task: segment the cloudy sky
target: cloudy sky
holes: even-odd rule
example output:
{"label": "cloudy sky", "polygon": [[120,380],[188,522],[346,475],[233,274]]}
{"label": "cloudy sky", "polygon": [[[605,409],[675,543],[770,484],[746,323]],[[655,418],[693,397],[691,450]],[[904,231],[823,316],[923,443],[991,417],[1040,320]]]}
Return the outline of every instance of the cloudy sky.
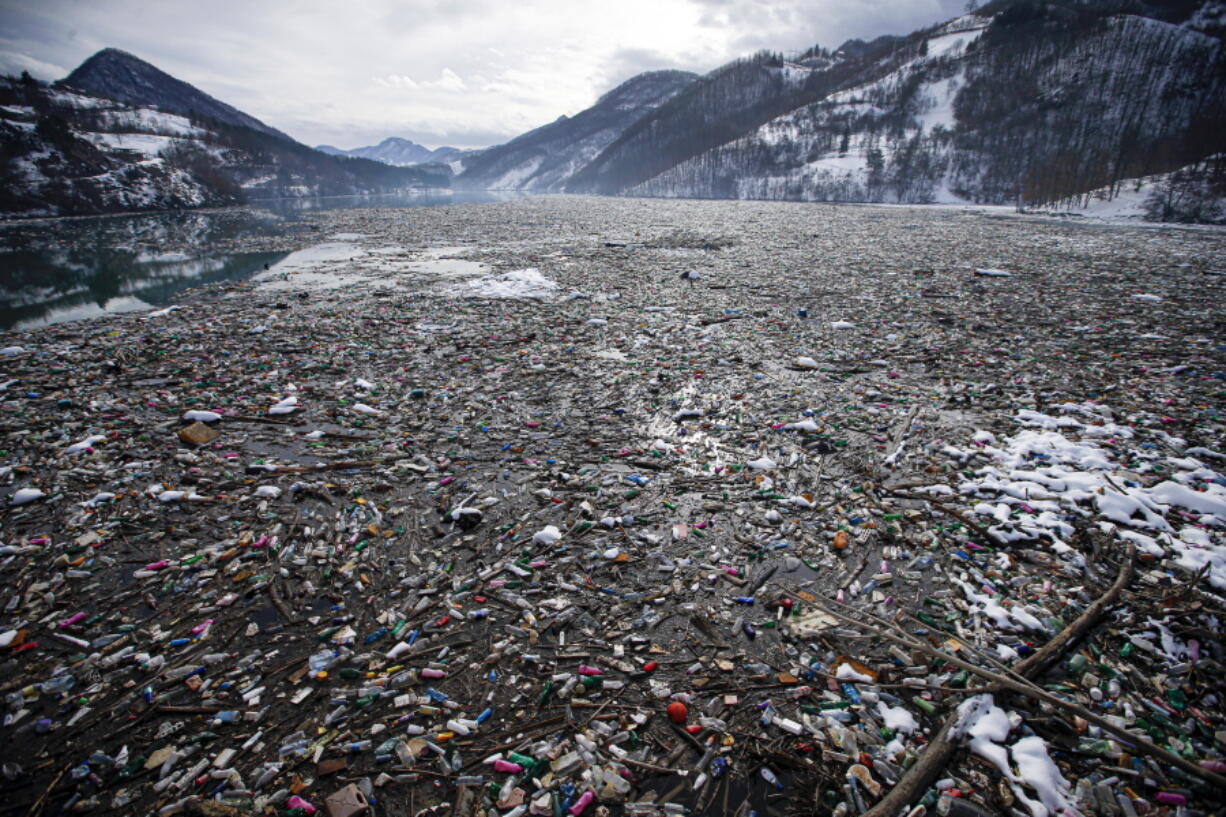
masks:
{"label": "cloudy sky", "polygon": [[816,44],[833,48],[850,38],[904,33],[962,13],[965,0],[329,0],[0,0],[0,73],[28,72],[42,79],[59,79],[100,47],[122,48],[308,144],[328,143],[345,148],[373,144],[388,136],[400,136],[431,146],[475,147],[498,143],[563,115],[578,113],[615,85],[641,71],[668,68],[705,72],[761,48],[792,53]]}

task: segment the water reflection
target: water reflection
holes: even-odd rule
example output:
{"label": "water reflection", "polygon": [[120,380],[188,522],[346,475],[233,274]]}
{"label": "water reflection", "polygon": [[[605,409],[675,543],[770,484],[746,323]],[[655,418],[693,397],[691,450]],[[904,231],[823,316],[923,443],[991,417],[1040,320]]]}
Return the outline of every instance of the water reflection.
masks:
{"label": "water reflection", "polygon": [[286,257],[284,252],[246,252],[243,245],[251,239],[289,235],[307,231],[302,214],[339,209],[430,206],[501,201],[516,196],[467,190],[454,193],[412,193],[264,201],[247,208],[0,223],[0,330],[21,329],[115,312],[136,311],[172,303],[183,290],[208,283],[246,277]]}
{"label": "water reflection", "polygon": [[122,249],[76,247],[71,249],[11,251],[0,256],[0,329],[19,329],[92,317],[109,312],[138,311],[173,302],[178,294],[188,288],[224,280],[244,278],[284,258],[286,253],[240,253],[220,256],[188,258],[175,254],[164,256],[144,254]]}
{"label": "water reflection", "polygon": [[362,196],[341,196],[317,198],[294,198],[259,201],[255,206],[282,214],[341,209],[399,207],[430,206],[506,201],[525,197],[525,194],[508,191],[426,191],[422,192],[407,192]]}

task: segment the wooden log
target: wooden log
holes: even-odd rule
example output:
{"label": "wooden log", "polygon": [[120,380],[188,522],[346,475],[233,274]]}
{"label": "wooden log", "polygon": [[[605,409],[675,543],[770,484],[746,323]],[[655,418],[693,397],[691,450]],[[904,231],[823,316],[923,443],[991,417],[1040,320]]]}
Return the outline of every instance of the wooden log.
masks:
{"label": "wooden log", "polygon": [[[894,817],[912,804],[946,769],[958,748],[960,742],[952,735],[959,716],[955,713],[949,716],[917,761],[885,796],[865,812],[861,817]],[[1100,620],[1104,612],[1112,606],[1132,578],[1136,546],[1129,544],[1114,582],[1105,594],[1084,610],[1079,617],[1039,650],[1015,666],[1013,671],[1025,678],[1036,678],[1053,665]],[[1194,768],[1193,773],[1221,787],[1226,781],[1179,757],[1181,769],[1186,762]],[[1003,676],[979,672],[993,681],[1007,681]],[[1131,743],[1138,743],[1137,737],[1129,734],[1126,739]],[[1170,753],[1160,750],[1160,758],[1167,761]],[[1013,685],[1005,683],[1004,687],[1013,689]]]}

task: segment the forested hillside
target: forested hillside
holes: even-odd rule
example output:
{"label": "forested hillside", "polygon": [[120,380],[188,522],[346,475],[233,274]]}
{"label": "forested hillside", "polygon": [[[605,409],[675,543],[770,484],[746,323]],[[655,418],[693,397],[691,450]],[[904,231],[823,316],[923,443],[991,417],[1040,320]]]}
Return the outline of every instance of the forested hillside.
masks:
{"label": "forested hillside", "polygon": [[[1134,178],[1192,165],[1222,151],[1226,111],[1221,40],[1213,34],[1153,18],[1064,9],[1049,5],[1011,5],[995,16],[971,15],[894,43],[863,72],[865,82],[843,88],[764,123],[751,132],[694,155],[638,182],[633,173],[607,174],[603,191],[637,194],[850,201],[1026,203],[1052,202]],[[623,150],[622,156],[609,151],[592,164],[631,167],[636,152]],[[636,129],[648,134],[659,131],[659,121],[644,121]],[[574,190],[586,189],[592,168],[575,179]]]}
{"label": "forested hillside", "polygon": [[[1091,194],[1112,196],[1126,181],[1179,171],[1207,196],[1226,194],[1221,156],[1226,154],[1226,3],[1189,0],[1148,3],[1137,0],[998,0],[952,21],[902,37],[850,41],[832,50],[817,45],[796,56],[764,52],[733,62],[691,83],[629,124],[598,153],[563,177],[554,172],[547,188],[579,193],[905,203],[958,202],[1044,206],[1082,202]],[[534,172],[487,174],[502,186],[535,190]],[[508,144],[505,148],[557,131],[552,124]],[[492,163],[502,147],[487,151]]]}

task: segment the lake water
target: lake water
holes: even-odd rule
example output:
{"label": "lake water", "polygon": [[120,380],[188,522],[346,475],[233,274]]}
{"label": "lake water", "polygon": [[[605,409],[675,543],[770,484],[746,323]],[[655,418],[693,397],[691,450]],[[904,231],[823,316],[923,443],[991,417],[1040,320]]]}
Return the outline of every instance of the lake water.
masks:
{"label": "lake water", "polygon": [[0,331],[17,330],[117,312],[140,311],[173,303],[184,290],[212,282],[245,278],[285,258],[285,252],[235,252],[224,249],[248,239],[290,235],[307,231],[302,215],[321,211],[369,207],[408,207],[503,201],[511,196],[495,193],[460,191],[447,194],[403,194],[266,201],[243,208],[9,222],[0,222]]}

